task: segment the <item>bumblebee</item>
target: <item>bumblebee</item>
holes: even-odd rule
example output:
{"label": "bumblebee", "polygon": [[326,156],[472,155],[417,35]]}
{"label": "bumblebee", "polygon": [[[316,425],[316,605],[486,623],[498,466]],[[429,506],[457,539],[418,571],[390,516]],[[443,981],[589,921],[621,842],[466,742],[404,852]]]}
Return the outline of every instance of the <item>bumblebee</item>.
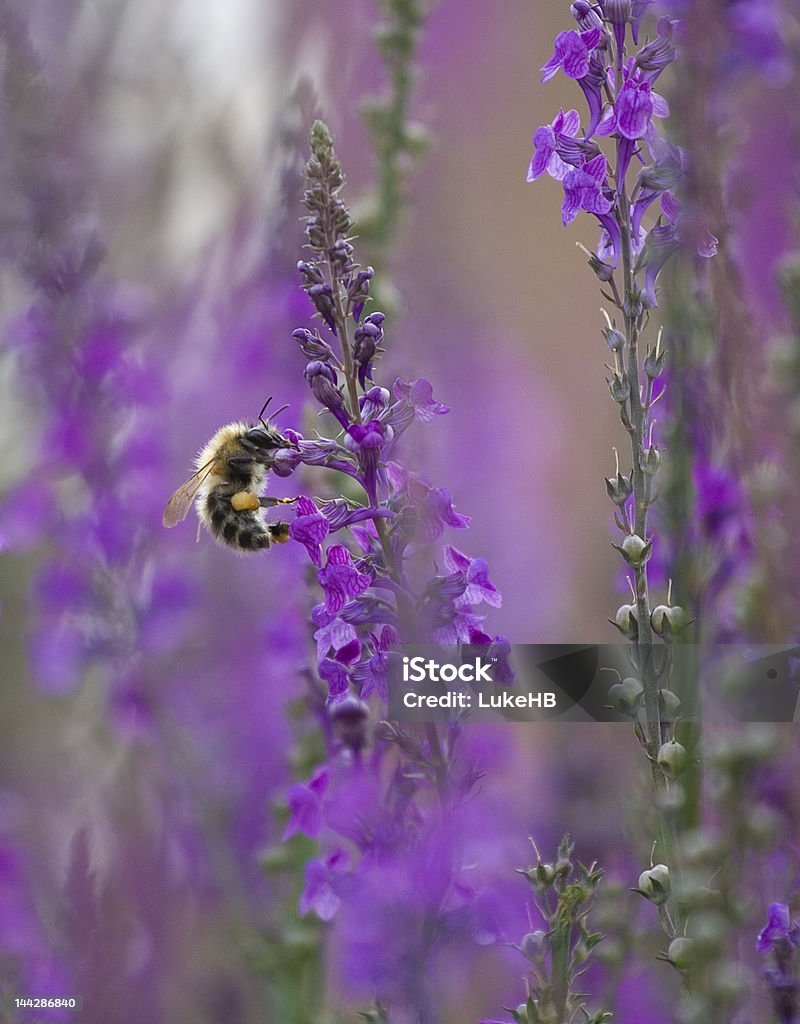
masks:
{"label": "bumblebee", "polygon": [[273,542],[282,543],[289,539],[287,523],[267,524],[263,509],[296,500],[264,497],[268,474],[274,463],[274,454],[277,450],[294,447],[273,425],[262,418],[270,399],[268,399],[259,416],[259,425],[242,422],[234,422],[221,427],[201,450],[195,460],[196,472],[177,489],[170,498],[163,515],[163,526],[173,527],[186,518],[193,501],[200,522],[218,542],[240,553],[261,551],[269,548]]}

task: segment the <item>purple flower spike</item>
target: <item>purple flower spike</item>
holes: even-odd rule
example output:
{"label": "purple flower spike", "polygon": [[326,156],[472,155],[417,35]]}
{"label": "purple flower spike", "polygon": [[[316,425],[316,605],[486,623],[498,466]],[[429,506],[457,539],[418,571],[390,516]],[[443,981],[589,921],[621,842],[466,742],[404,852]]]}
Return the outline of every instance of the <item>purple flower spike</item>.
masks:
{"label": "purple flower spike", "polygon": [[327,519],[319,510],[313,500],[302,495],[297,502],[297,516],[288,529],[292,538],[305,546],[313,563],[318,567],[322,565],[321,543],[329,533],[330,525]]}
{"label": "purple flower spike", "polygon": [[433,399],[433,387],[424,377],[408,383],[397,377],[393,385],[393,393],[398,400],[407,401],[412,408],[415,419],[422,422],[430,422],[435,416],[447,414],[450,408]]}
{"label": "purple flower spike", "polygon": [[564,197],[562,208],[562,221],[564,225],[573,221],[579,212],[583,210],[600,216],[609,213],[612,205],[610,201],[603,193],[603,187],[606,182],[606,158],[602,153],[579,168],[571,171],[563,179]]}
{"label": "purple flower spike", "polygon": [[800,948],[800,923],[792,923],[788,905],[781,903],[772,903],[769,909],[767,925],[763,928],[758,937],[756,947],[758,952],[766,952],[779,944],[790,944]]}
{"label": "purple flower spike", "polygon": [[341,545],[334,545],[328,549],[326,566],[318,571],[318,579],[325,595],[325,607],[328,612],[338,613],[348,601],[360,595],[369,587],[371,580],[369,575],[358,572],[352,561],[352,557],[348,549]]}
{"label": "purple flower spike", "polygon": [[546,172],[557,180],[562,180],[571,169],[570,165],[563,160],[557,150],[560,137],[574,138],[580,129],[580,118],[578,112],[572,109],[565,113],[562,108],[552,123],[538,128],[533,137],[534,152],[529,166],[526,180],[531,183]]}
{"label": "purple flower spike", "polygon": [[542,82],[548,81],[561,69],[567,77],[578,80],[588,73],[589,67],[589,59],[591,52],[599,43],[602,35],[600,29],[595,28],[585,32],[578,32],[574,30],[560,32],[556,37],[553,56],[542,68]]}

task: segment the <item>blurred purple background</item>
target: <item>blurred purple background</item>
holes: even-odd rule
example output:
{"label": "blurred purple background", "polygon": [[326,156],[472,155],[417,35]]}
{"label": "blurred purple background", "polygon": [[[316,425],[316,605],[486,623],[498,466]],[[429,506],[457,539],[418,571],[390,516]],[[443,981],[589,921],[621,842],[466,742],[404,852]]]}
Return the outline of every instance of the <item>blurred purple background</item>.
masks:
{"label": "blurred purple background", "polygon": [[[3,8],[5,99],[0,119],[3,244],[0,283],[5,342],[0,354],[0,534],[6,548],[0,568],[0,959],[9,965],[6,989],[58,988],[82,979],[87,1021],[261,1021],[257,954],[240,937],[270,919],[277,896],[258,870],[257,856],[274,835],[269,803],[291,776],[286,702],[301,693],[308,599],[299,544],[240,560],[195,534],[194,519],[165,532],[160,516],[171,491],[190,473],[193,454],[223,422],[255,418],[267,395],[291,404],[280,425],[303,429],[306,388],[291,331],[312,321],[293,269],[302,247],[296,184],[309,124],[295,99],[297,82],[310,78],[349,178],[344,197],[356,207],[371,184],[371,157],[358,114],[360,99],[385,87],[370,35],[377,5],[363,0],[285,5],[254,0],[86,3],[29,1]],[[473,519],[458,547],[487,559],[505,602],[490,625],[516,642],[609,642],[619,583],[603,477],[613,471],[612,445],[625,441],[605,387],[599,292],[575,242],[596,242],[579,224],[562,229],[558,183],[526,184],[532,131],[576,100],[562,77],[540,88],[538,71],[569,16],[567,5],[508,1],[492,14],[478,0],[440,0],[425,30],[415,112],[436,140],[417,174],[390,263],[398,300],[380,378],[426,376],[451,413],[406,437],[403,460],[453,492],[455,506]],[[564,726],[487,730],[481,742],[497,755],[481,797],[483,871],[508,894],[509,940],[525,930],[525,891],[512,870],[530,860],[529,833],[543,849],[571,830],[580,855],[632,873],[625,793],[614,787],[638,756],[629,731]],[[493,1013],[518,990],[523,966],[512,951],[492,950],[475,959],[450,1019]],[[657,1024],[650,988],[631,985]],[[274,481],[272,494],[293,494],[292,481]],[[674,997],[676,979],[654,971]]]}

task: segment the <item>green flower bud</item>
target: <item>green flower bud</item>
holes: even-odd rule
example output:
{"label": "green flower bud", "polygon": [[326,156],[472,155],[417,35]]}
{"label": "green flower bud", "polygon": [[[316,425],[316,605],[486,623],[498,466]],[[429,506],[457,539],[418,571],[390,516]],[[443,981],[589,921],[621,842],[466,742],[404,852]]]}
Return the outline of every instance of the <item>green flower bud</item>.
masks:
{"label": "green flower bud", "polygon": [[688,625],[688,617],[682,606],[662,605],[656,606],[651,613],[651,625],[655,633],[660,637],[665,638],[676,634]]}
{"label": "green flower bud", "polygon": [[637,714],[643,702],[644,690],[641,681],[633,677],[628,677],[610,687],[609,694],[612,708],[620,713],[633,717]]}
{"label": "green flower bud", "polygon": [[666,722],[673,722],[676,718],[680,710],[681,702],[679,698],[673,691],[666,689],[659,689],[659,707],[662,720]]}
{"label": "green flower bud", "polygon": [[634,605],[626,604],[619,607],[615,615],[613,623],[628,639],[635,639],[638,634],[638,627],[635,613],[636,609]]}
{"label": "green flower bud", "polygon": [[659,906],[666,902],[671,892],[670,880],[668,867],[663,864],[658,864],[640,874],[637,887],[635,890],[651,902]]}
{"label": "green flower bud", "polygon": [[616,477],[605,478],[608,496],[615,505],[622,507],[633,492],[632,473],[626,476],[618,472]]}
{"label": "green flower bud", "polygon": [[657,757],[657,761],[660,767],[669,775],[673,777],[680,775],[686,768],[689,760],[686,748],[675,740],[664,742],[660,748]]}
{"label": "green flower bud", "polygon": [[684,937],[679,937],[672,940],[667,951],[667,958],[672,965],[678,970],[682,972],[688,971],[690,967],[694,965],[696,958],[696,953],[694,944],[691,939]]}
{"label": "green flower bud", "polygon": [[627,563],[637,568],[644,564],[649,557],[652,547],[652,540],[646,541],[637,535],[633,534],[625,538],[621,546],[614,545],[615,548],[620,551]]}

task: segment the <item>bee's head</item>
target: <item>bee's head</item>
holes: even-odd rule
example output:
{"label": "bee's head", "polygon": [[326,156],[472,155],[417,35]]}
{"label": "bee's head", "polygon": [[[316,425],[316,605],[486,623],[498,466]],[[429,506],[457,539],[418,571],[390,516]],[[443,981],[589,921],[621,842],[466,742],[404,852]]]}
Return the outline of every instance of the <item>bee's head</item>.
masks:
{"label": "bee's head", "polygon": [[269,424],[262,423],[262,426],[249,428],[241,438],[241,445],[249,452],[263,454],[273,450],[293,447],[292,443]]}

